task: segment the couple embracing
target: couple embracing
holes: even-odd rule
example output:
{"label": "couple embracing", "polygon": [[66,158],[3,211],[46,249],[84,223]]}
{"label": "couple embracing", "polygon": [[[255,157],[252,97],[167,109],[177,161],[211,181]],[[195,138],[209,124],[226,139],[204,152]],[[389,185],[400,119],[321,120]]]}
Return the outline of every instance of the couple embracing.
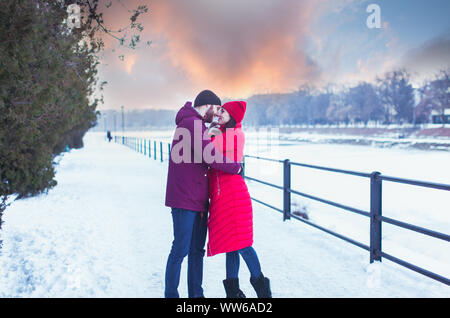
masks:
{"label": "couple embracing", "polygon": [[[178,289],[181,267],[184,257],[188,257],[187,281],[188,285],[188,298],[203,298],[203,263],[206,238],[208,232],[207,255],[211,256],[222,253],[226,253],[225,271],[226,277],[223,282],[227,298],[245,298],[245,294],[240,290],[238,276],[241,255],[250,271],[250,282],[259,298],[271,298],[270,284],[269,279],[262,274],[259,260],[253,246],[253,216],[251,199],[243,177],[242,167],[244,140],[241,123],[246,109],[246,103],[242,101],[229,102],[222,105],[219,97],[210,90],[204,90],[196,98],[193,105],[189,101],[178,112],[175,120],[177,127],[175,132],[169,164],[165,205],[171,208],[174,238],[166,266],[165,281],[165,297],[170,298],[179,297]],[[218,123],[213,123],[214,117],[218,117]],[[205,124],[211,124],[208,130]],[[180,135],[180,131],[188,132]],[[210,155],[206,158],[205,153]]]}

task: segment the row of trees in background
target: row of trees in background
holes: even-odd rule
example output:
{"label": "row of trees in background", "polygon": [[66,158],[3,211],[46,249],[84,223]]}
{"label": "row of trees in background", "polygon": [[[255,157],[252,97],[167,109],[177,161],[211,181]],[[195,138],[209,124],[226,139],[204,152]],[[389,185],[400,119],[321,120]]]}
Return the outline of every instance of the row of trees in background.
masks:
{"label": "row of trees in background", "polygon": [[[335,124],[364,123],[375,122],[380,124],[407,123],[417,124],[430,122],[432,112],[441,118],[440,122],[444,123],[445,110],[450,108],[450,71],[441,71],[434,80],[429,81],[419,88],[413,88],[409,74],[404,70],[395,70],[377,79],[374,83],[362,82],[355,86],[344,89],[334,89],[330,86],[321,91],[316,90],[306,85],[291,93],[263,94],[254,95],[247,99],[247,110],[244,120],[245,124],[254,126],[263,125]],[[165,110],[144,109],[140,110],[130,110],[125,113],[124,130],[143,130],[155,127],[171,127],[175,125],[174,121],[177,110]],[[101,112],[101,120],[96,130],[122,131],[122,116],[119,110],[106,110]]]}
{"label": "row of trees in background", "polygon": [[419,89],[414,89],[411,83],[409,74],[404,70],[395,70],[377,79],[375,83],[362,82],[355,86],[346,89],[336,90],[329,87],[321,91],[317,91],[308,86],[302,86],[295,92],[283,94],[270,94],[254,95],[248,99],[248,107],[245,119],[246,123],[251,125],[312,124],[367,123],[371,121],[384,124],[401,123],[424,123],[429,122],[431,113],[433,109],[444,117],[444,110],[450,108],[450,90],[449,71],[441,71],[435,80],[429,82]]}

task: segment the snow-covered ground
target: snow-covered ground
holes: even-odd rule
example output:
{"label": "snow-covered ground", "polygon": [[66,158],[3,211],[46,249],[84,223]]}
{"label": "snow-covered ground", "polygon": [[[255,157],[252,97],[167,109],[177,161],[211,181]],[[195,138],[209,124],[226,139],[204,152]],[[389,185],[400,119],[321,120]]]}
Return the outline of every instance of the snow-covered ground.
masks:
{"label": "snow-covered ground", "polygon": [[[300,144],[282,145],[268,149],[253,146],[253,152],[259,148],[258,156],[271,158],[286,159],[296,162],[368,173],[379,170],[383,175],[448,184],[450,180],[450,170],[448,166],[450,159],[450,153],[438,151],[427,151],[411,149],[382,149],[374,147],[360,146],[304,143]],[[450,216],[448,204],[450,200],[450,191],[445,191],[383,181],[382,190],[382,210],[384,216],[443,233],[450,234]],[[296,166],[291,166],[291,189],[309,194],[370,212],[370,179]],[[385,223],[383,223],[382,238],[383,251],[446,277],[450,277],[450,246],[448,242]],[[292,195],[293,210],[305,211],[311,221],[363,243],[369,246],[369,218],[359,215],[296,195]],[[246,163],[246,175],[282,186],[282,164],[247,158]],[[281,208],[283,196],[282,191],[252,181],[248,183],[254,197]]]}
{"label": "snow-covered ground", "polygon": [[[119,144],[105,142],[103,133],[88,133],[85,138],[85,148],[64,154],[57,169],[58,185],[46,195],[13,202],[4,215],[4,224],[0,235],[3,245],[0,251],[0,297],[162,297],[164,288],[164,270],[173,235],[170,209],[164,206],[167,162],[154,161]],[[279,213],[254,203],[255,247],[261,262],[264,274],[270,278],[274,297],[450,297],[450,287],[385,260],[370,265],[368,252],[295,220],[283,222]],[[447,158],[430,154],[426,163],[420,155],[413,154],[407,158],[401,157],[391,162],[383,156],[375,157],[371,147],[363,154],[356,148],[339,148],[333,149],[285,146],[279,156],[293,155],[292,160],[365,171],[375,169],[387,174],[443,182],[450,180],[448,166],[441,166],[443,175],[432,175]],[[408,210],[412,203],[396,213],[409,213],[414,221],[423,220],[423,224],[437,226],[433,229],[449,233],[448,202],[427,193],[426,198],[432,201],[423,203],[430,211]],[[225,261],[224,254],[205,258],[204,275],[205,297],[225,297],[222,283],[225,273]],[[339,213],[332,219],[332,213],[311,204],[307,209],[313,222],[331,220],[325,225],[346,231],[353,228],[357,232],[349,234],[358,237],[367,235],[367,221],[354,221]],[[434,247],[421,260],[435,259],[436,264],[423,264],[448,276],[448,242],[440,248]],[[366,204],[366,188],[357,184],[354,195],[340,193],[327,178],[321,195],[341,196],[344,202],[353,196],[357,206]],[[250,297],[256,296],[249,282],[249,273],[242,261],[240,274],[242,290]],[[278,168],[260,170],[259,166],[253,165],[258,177],[274,180],[279,174]],[[316,182],[305,182],[312,176],[303,171],[293,186],[321,186]],[[180,296],[187,297],[186,276],[187,262],[183,262],[180,288]],[[409,163],[434,167],[423,170],[416,175],[407,174]],[[276,205],[280,196],[277,190],[271,190],[262,198]],[[262,187],[250,181],[249,188],[252,195],[261,199]],[[393,204],[392,213],[402,206],[399,199],[387,196],[385,202]],[[398,238],[397,231],[387,231],[383,239]],[[402,250],[414,251],[412,241]],[[440,212],[430,216],[431,211],[440,205]],[[415,192],[404,196],[409,199],[419,193]],[[394,169],[404,161],[403,170]]]}

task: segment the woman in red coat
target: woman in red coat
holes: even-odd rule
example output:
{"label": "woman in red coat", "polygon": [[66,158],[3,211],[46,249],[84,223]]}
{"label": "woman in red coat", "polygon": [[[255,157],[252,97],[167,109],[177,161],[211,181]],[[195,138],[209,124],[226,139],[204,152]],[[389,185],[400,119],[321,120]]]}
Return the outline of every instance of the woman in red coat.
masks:
{"label": "woman in red coat", "polygon": [[[211,256],[221,253],[226,253],[226,278],[223,282],[228,298],[245,298],[244,294],[239,288],[238,274],[239,270],[239,259],[241,254],[248,267],[251,275],[250,281],[260,299],[271,297],[270,282],[262,273],[259,261],[256,253],[252,246],[253,242],[253,221],[252,204],[248,189],[242,176],[229,174],[215,169],[210,169],[208,173],[210,204],[208,223],[209,237],[207,247],[207,255]],[[221,109],[218,123],[219,127],[210,130],[214,137],[212,137],[215,148],[220,151],[228,158],[236,162],[242,162],[245,139],[241,124],[246,108],[246,103],[242,101],[232,101],[224,104]]]}

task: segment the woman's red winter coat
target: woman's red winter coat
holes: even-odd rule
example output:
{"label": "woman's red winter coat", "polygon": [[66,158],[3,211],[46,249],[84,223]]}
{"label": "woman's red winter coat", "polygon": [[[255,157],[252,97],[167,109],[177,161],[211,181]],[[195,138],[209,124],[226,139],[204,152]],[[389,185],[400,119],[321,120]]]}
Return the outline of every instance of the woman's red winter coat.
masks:
{"label": "woman's red winter coat", "polygon": [[[252,205],[250,195],[244,179],[239,175],[228,174],[218,170],[210,169],[208,174],[209,182],[209,189],[210,205],[208,223],[208,233],[207,255],[212,256],[216,254],[234,251],[253,245],[253,220]],[[236,162],[241,162],[243,158],[243,154],[245,139],[241,124],[237,123],[235,128],[222,129],[223,133],[215,138],[213,136],[213,143],[216,149],[220,151],[228,158]]]}

